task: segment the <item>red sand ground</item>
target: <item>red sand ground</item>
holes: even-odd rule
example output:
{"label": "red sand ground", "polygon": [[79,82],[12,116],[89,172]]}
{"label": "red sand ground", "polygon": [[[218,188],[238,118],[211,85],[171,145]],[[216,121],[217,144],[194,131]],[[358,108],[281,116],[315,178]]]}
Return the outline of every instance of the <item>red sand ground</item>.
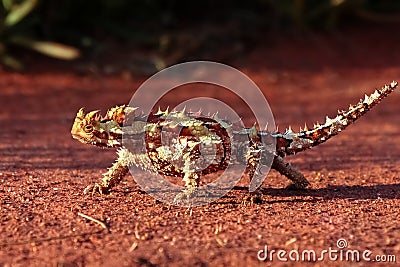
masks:
{"label": "red sand ground", "polygon": [[[271,262],[259,262],[256,253],[267,245],[269,249],[299,250],[312,249],[319,252],[330,247],[337,249],[336,241],[343,237],[348,243],[348,249],[371,250],[373,259],[377,255],[395,255],[400,263],[400,225],[399,221],[400,195],[400,104],[400,95],[397,91],[365,117],[340,135],[319,147],[297,155],[288,159],[304,173],[312,184],[312,189],[299,192],[284,189],[289,181],[272,170],[263,184],[264,200],[262,204],[244,205],[240,202],[246,195],[247,177],[225,197],[210,205],[188,209],[156,202],[148,195],[142,192],[130,175],[108,195],[86,196],[82,192],[86,185],[96,180],[115,158],[114,152],[87,146],[72,140],[69,131],[77,109],[84,105],[88,110],[97,109],[104,110],[114,105],[128,102],[134,91],[146,77],[85,74],[67,70],[59,63],[35,62],[36,69],[24,74],[10,73],[0,69],[0,141],[0,197],[1,203],[0,230],[0,266],[182,266],[186,265],[203,266],[270,266]],[[241,56],[230,64],[246,72],[263,90],[275,115],[276,123],[283,128],[290,124],[296,129],[306,122],[324,121],[325,115],[334,116],[337,109],[344,109],[374,88],[395,79],[400,79],[400,38],[397,27],[384,25],[376,28],[352,30],[326,35],[311,35],[301,38],[266,39],[254,50]],[[326,256],[324,262],[315,262],[318,266],[337,265],[350,265],[363,266],[365,262],[330,262]],[[102,229],[100,225],[78,216],[78,212],[97,218],[107,224],[108,230]],[[177,102],[176,95],[171,95],[163,101]],[[275,256],[274,265],[282,265]],[[300,261],[299,266],[308,265]]]}

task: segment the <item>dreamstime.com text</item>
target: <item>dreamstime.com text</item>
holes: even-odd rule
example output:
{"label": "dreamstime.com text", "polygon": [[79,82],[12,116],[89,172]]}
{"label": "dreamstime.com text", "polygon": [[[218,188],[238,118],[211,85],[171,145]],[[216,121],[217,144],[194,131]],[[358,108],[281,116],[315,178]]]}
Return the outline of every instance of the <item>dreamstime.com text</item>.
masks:
{"label": "dreamstime.com text", "polygon": [[294,261],[314,262],[327,260],[332,261],[355,262],[365,261],[366,262],[382,262],[395,263],[397,259],[396,260],[396,255],[391,254],[383,255],[373,255],[373,252],[370,250],[355,250],[347,248],[348,244],[345,239],[342,238],[337,240],[337,248],[330,247],[326,249],[320,251],[316,251],[312,249],[298,250],[294,249],[289,251],[281,249],[277,250],[273,249],[269,249],[267,244],[262,249],[257,252],[257,256],[258,260],[263,261],[269,261],[271,262],[276,260],[281,262]]}

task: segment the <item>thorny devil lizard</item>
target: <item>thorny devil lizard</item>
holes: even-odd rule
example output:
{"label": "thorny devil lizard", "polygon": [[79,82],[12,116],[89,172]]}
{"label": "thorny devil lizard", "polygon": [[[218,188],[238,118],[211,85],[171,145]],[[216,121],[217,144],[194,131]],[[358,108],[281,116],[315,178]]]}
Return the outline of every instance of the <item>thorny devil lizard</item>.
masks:
{"label": "thorny devil lizard", "polygon": [[[159,111],[149,115],[145,122],[142,115],[135,115],[135,108],[124,105],[111,108],[103,118],[97,110],[84,114],[83,107],[78,111],[71,131],[72,137],[83,143],[105,148],[118,148],[118,158],[98,182],[92,185],[87,186],[84,192],[101,193],[106,193],[126,175],[133,164],[146,170],[164,175],[182,177],[185,184],[185,190],[182,194],[188,198],[195,192],[199,185],[201,175],[223,170],[235,160],[245,162],[250,180],[258,170],[258,165],[268,161],[263,154],[273,158],[271,168],[276,170],[293,182],[292,187],[300,189],[304,189],[310,185],[306,178],[292,166],[284,161],[285,155],[292,155],[323,143],[343,130],[365,114],[384,98],[394,91],[398,83],[394,81],[361,100],[355,105],[350,105],[348,111],[339,111],[336,117],[332,119],[326,117],[325,123],[321,125],[317,123],[312,129],[302,129],[298,132],[294,132],[289,128],[284,133],[278,132],[260,131],[255,128],[242,128],[237,133],[244,138],[238,147],[232,147],[230,138],[233,130],[232,124],[220,119],[216,116],[205,116],[198,113],[179,111]],[[144,135],[146,148],[142,154],[133,153],[123,145],[122,136],[126,127]],[[214,159],[207,168],[200,170],[193,163],[201,157],[201,153],[209,146],[213,147],[211,154]],[[161,131],[173,131],[178,129],[179,133],[173,142],[166,145],[161,142]],[[268,148],[262,140],[273,140],[276,147],[272,152],[266,151]],[[176,162],[181,161],[180,167]],[[129,121],[124,121],[129,117]]]}

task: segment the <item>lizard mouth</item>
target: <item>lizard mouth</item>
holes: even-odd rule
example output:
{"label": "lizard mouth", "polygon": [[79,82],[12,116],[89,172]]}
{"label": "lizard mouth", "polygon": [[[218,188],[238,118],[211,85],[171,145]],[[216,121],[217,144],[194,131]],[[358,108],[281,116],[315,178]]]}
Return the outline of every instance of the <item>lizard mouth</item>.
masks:
{"label": "lizard mouth", "polygon": [[86,133],[79,128],[73,127],[71,131],[71,134],[73,138],[81,142],[81,143],[88,144],[104,148],[110,147],[114,147],[114,142],[108,138],[108,134],[105,132],[97,132],[95,129],[94,131],[90,133]]}
{"label": "lizard mouth", "polygon": [[88,144],[105,148],[105,147],[109,147],[107,146],[109,145],[102,140],[97,138],[91,137],[93,138],[88,138],[80,136],[81,135],[76,135],[72,134],[72,137],[77,140],[81,142],[81,143]]}

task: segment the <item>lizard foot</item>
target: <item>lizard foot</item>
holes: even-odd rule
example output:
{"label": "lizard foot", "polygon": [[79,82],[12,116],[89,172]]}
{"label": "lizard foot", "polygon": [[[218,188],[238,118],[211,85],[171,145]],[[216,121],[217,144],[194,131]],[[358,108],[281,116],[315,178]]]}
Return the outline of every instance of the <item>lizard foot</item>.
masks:
{"label": "lizard foot", "polygon": [[107,188],[103,187],[99,184],[98,183],[94,183],[94,184],[89,185],[84,189],[83,193],[85,194],[89,194],[91,193],[92,195],[96,194],[100,194],[100,195],[104,194],[108,192]]}
{"label": "lizard foot", "polygon": [[218,194],[213,193],[209,191],[203,190],[199,190],[196,188],[190,188],[184,190],[180,193],[175,196],[173,203],[176,205],[185,205],[183,206],[200,205],[210,203],[210,202],[218,200],[221,196]]}
{"label": "lizard foot", "polygon": [[287,186],[286,189],[291,190],[303,190],[308,189],[306,188],[310,186],[310,184],[307,180],[307,182],[301,183],[293,183]]}
{"label": "lizard foot", "polygon": [[260,190],[256,190],[256,191],[250,193],[242,199],[242,204],[246,205],[249,204],[262,204],[263,202],[263,195],[261,191]]}
{"label": "lizard foot", "polygon": [[196,192],[196,188],[190,188],[183,190],[183,191],[175,196],[173,203],[176,205],[190,205],[191,200],[194,196]]}

